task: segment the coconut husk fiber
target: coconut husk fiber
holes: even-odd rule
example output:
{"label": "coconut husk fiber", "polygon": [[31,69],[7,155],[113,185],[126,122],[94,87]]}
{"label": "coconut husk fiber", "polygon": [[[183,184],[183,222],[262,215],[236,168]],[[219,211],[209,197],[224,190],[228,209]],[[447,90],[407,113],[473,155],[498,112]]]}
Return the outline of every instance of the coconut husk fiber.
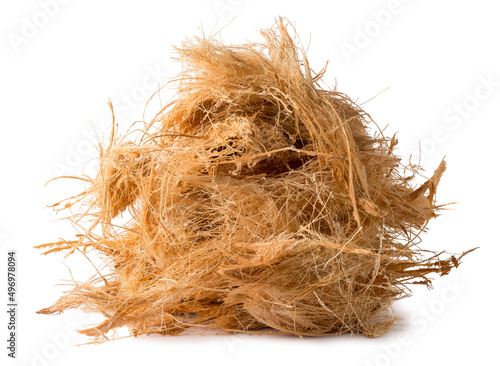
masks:
{"label": "coconut husk fiber", "polygon": [[[99,146],[100,158],[96,176],[84,178],[86,189],[82,194],[54,205],[56,210],[66,210],[78,233],[75,239],[40,245],[47,253],[63,251],[67,254],[97,252],[107,265],[86,282],[77,282],[55,304],[38,312],[48,315],[75,308],[104,314],[104,321],[80,332],[100,340],[115,328],[127,326],[133,335],[158,333],[176,335],[188,329],[216,329],[231,332],[272,333],[312,336],[357,332],[372,337],[384,334],[396,320],[390,309],[392,302],[410,294],[412,284],[431,285],[432,275],[446,275],[459,264],[462,256],[438,255],[437,251],[420,249],[420,237],[430,219],[437,216],[436,189],[445,168],[444,160],[422,185],[412,183],[421,169],[418,165],[403,165],[394,151],[397,139],[384,137],[369,116],[346,95],[319,85],[325,70],[316,73],[309,67],[306,55],[285,21],[280,18],[272,28],[262,31],[263,44],[226,45],[212,37],[205,36],[184,42],[177,50],[184,71],[174,79],[178,84],[177,96],[135,135],[119,136],[114,127],[109,144]],[[126,215],[126,223],[115,223]],[[74,215],[71,207],[80,207]]]}

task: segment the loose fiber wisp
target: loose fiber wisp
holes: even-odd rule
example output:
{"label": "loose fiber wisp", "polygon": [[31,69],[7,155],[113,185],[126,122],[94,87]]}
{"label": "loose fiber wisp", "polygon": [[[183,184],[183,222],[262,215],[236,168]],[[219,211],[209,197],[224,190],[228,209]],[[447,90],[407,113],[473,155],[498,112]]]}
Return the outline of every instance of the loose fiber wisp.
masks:
{"label": "loose fiber wisp", "polygon": [[[97,273],[86,282],[76,284],[53,305],[38,312],[49,315],[74,308],[101,313],[105,321],[80,331],[98,341],[114,329],[126,326],[133,335],[158,333],[176,335],[188,329],[216,329],[230,332],[273,333],[314,336],[357,332],[372,337],[384,334],[396,320],[390,309],[392,302],[410,294],[409,284],[431,285],[432,275],[445,275],[459,264],[463,255],[444,258],[435,251],[419,249],[420,235],[440,208],[435,201],[436,188],[445,169],[444,160],[429,179],[419,186],[412,182],[421,167],[403,164],[395,152],[396,138],[385,138],[368,115],[346,96],[335,89],[325,90],[319,83],[325,71],[314,73],[309,66],[305,54],[288,30],[292,28],[281,18],[272,28],[262,31],[263,44],[226,45],[210,36],[184,42],[177,50],[184,71],[174,79],[178,84],[177,96],[140,130],[140,136],[119,136],[114,128],[109,143],[101,148],[97,175],[86,179],[86,191],[54,206],[56,210],[80,209],[68,217],[79,231],[75,239],[40,245],[46,252],[86,253],[96,250],[108,266],[106,273]],[[115,224],[125,213],[129,219],[125,224]]]}

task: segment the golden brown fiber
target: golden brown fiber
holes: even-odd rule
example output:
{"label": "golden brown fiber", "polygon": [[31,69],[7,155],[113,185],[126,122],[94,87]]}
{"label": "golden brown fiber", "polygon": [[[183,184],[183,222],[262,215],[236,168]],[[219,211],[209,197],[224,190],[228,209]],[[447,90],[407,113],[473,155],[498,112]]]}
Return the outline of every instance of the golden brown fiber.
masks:
{"label": "golden brown fiber", "polygon": [[[57,251],[79,252],[97,251],[109,261],[108,274],[97,274],[84,284],[77,284],[58,301],[39,313],[53,314],[75,307],[102,313],[106,320],[81,332],[99,339],[115,328],[127,326],[134,335],[155,333],[176,335],[191,327],[207,327],[239,332],[272,332],[308,336],[352,332],[376,337],[386,332],[395,320],[389,309],[393,301],[409,294],[408,284],[431,284],[429,274],[444,275],[459,264],[461,256],[443,259],[436,253],[419,249],[419,236],[439,208],[435,202],[436,188],[445,169],[444,160],[427,182],[417,187],[411,181],[421,167],[402,166],[394,151],[398,140],[385,138],[380,131],[372,137],[374,123],[352,100],[335,90],[325,90],[318,84],[325,70],[315,73],[310,69],[305,54],[288,32],[286,24],[280,19],[275,26],[262,32],[264,44],[225,45],[209,36],[187,41],[177,50],[183,66],[176,99],[161,110],[133,141],[129,135],[119,138],[114,129],[109,146],[100,148],[100,168],[84,193],[61,204],[66,209],[77,203],[81,205],[80,213],[70,218],[77,225],[87,229],[74,240],[40,245],[47,253]],[[125,213],[131,218],[125,225],[115,225],[115,220]]]}

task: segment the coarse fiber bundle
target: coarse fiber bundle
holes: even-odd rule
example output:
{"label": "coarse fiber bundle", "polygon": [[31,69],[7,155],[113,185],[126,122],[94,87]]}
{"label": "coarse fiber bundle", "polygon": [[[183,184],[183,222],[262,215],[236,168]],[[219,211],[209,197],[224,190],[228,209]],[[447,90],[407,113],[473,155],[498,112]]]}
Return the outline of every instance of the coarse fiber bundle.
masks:
{"label": "coarse fiber bundle", "polygon": [[[288,31],[290,25],[280,18],[272,28],[262,31],[263,44],[226,45],[212,37],[205,36],[184,42],[177,50],[184,69],[177,78],[177,96],[137,133],[119,137],[114,128],[108,146],[100,146],[100,163],[95,178],[78,178],[87,182],[84,193],[55,205],[71,211],[70,219],[79,232],[76,239],[40,245],[47,253],[59,251],[87,253],[95,250],[107,265],[85,283],[77,283],[53,305],[39,312],[47,315],[73,308],[102,313],[105,321],[80,332],[99,340],[115,328],[127,326],[133,335],[154,333],[176,335],[192,327],[238,332],[294,334],[302,337],[356,332],[373,337],[384,334],[396,320],[390,309],[392,302],[409,294],[408,284],[431,285],[432,274],[444,275],[459,264],[463,255],[443,258],[437,252],[419,249],[419,236],[440,207],[435,202],[436,187],[445,169],[444,160],[429,180],[418,186],[412,181],[421,168],[416,165],[403,165],[394,151],[397,139],[384,137],[369,116],[343,93],[319,86],[325,70],[312,72],[302,47]],[[77,203],[76,215],[70,208]]]}

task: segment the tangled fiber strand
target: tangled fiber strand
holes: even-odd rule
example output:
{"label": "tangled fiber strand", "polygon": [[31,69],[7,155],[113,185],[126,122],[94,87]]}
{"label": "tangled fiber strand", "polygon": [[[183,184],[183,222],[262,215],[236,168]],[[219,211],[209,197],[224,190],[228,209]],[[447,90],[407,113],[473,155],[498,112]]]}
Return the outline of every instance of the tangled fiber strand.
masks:
{"label": "tangled fiber strand", "polygon": [[[59,301],[39,313],[52,314],[76,307],[104,314],[104,322],[80,332],[101,340],[113,329],[127,325],[133,335],[157,333],[175,335],[191,327],[215,328],[235,332],[273,332],[303,336],[351,333],[380,336],[396,321],[389,308],[392,302],[410,294],[409,284],[431,285],[430,274],[445,275],[460,263],[461,256],[442,259],[438,253],[419,249],[419,236],[440,207],[435,204],[436,188],[445,169],[444,160],[431,178],[417,188],[411,181],[421,168],[415,165],[402,166],[394,151],[397,140],[385,138],[380,131],[372,138],[368,130],[375,126],[370,117],[344,94],[319,87],[324,71],[313,73],[303,52],[288,32],[282,18],[273,27],[262,32],[264,44],[225,45],[210,37],[187,41],[177,50],[183,66],[176,99],[161,110],[133,142],[113,132],[108,147],[100,147],[99,170],[83,194],[55,206],[67,209],[80,202],[80,212],[70,218],[76,226],[86,228],[75,240],[40,245],[47,253],[61,251],[86,253],[95,250],[108,260],[110,272],[74,286]],[[120,227],[113,221],[126,211],[131,219]]]}

